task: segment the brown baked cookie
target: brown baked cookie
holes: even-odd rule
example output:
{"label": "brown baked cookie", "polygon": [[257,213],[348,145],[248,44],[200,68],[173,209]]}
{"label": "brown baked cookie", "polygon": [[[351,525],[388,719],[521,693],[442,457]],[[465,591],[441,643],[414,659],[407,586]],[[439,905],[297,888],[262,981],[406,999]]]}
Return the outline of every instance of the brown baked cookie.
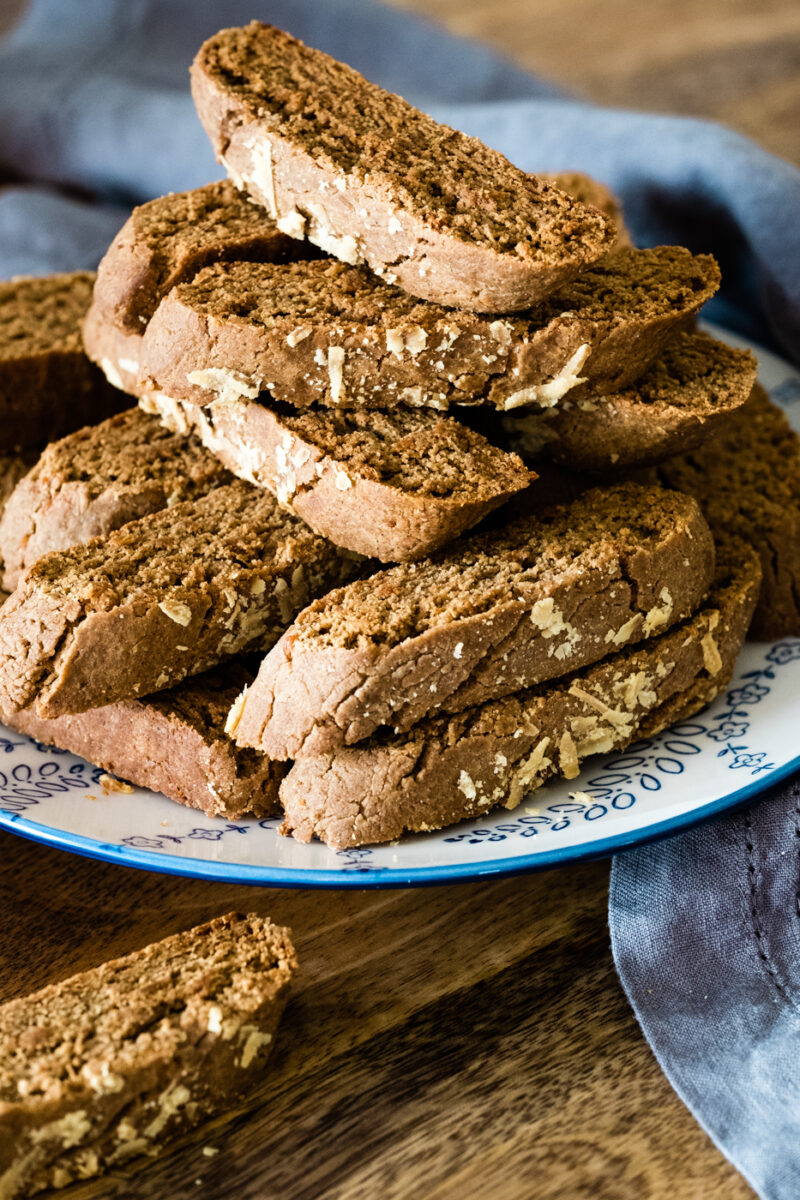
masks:
{"label": "brown baked cookie", "polygon": [[286,816],[283,831],[306,843],[315,836],[335,849],[396,840],[405,833],[438,829],[462,820],[481,817],[497,805],[514,809],[526,795],[555,774],[577,779],[584,757],[622,748],[641,736],[652,736],[670,722],[697,712],[727,685],[755,604],[760,580],[759,558],[743,543],[721,549],[718,577],[710,596],[694,616],[643,645],[628,648],[564,678],[449,716],[429,717],[406,733],[375,736],[362,744],[297,759],[281,785],[280,797]]}
{"label": "brown baked cookie", "polygon": [[546,180],[582,203],[598,209],[608,217],[617,232],[614,248],[633,245],[630,233],[626,225],[622,205],[616,196],[606,185],[580,171],[563,171],[554,173],[536,173],[538,178]]}
{"label": "brown baked cookie", "polygon": [[158,420],[135,407],[100,424],[83,429],[49,445],[9,499],[0,521],[0,554],[5,566],[3,586],[12,591],[25,569],[45,554],[107,533],[129,522],[184,500],[196,498],[232,479],[225,467],[196,440],[167,431]]}
{"label": "brown baked cookie", "polygon": [[489,404],[503,411],[533,404],[551,406],[582,382],[617,390],[638,378],[656,358],[671,335],[689,326],[700,307],[718,289],[719,269],[711,256],[695,256],[680,246],[646,250],[622,249],[523,314],[500,319],[421,303],[366,271],[327,260],[285,264],[224,263],[205,268],[190,282],[177,286],[163,299],[147,328],[142,346],[140,385],[193,404],[255,398],[263,391],[296,408],[315,403],[341,408],[385,408],[401,404],[447,409],[452,404]]}
{"label": "brown baked cookie", "polygon": [[713,577],[714,549],[709,530],[695,502],[660,489],[625,484],[591,491],[578,500],[494,532],[463,541],[425,562],[398,566],[329,593],[305,609],[261,665],[257,678],[231,718],[238,744],[255,747],[278,759],[294,758],[361,741],[386,725],[403,731],[436,711],[453,712],[507,695],[594,662],[626,644],[646,638],[689,616],[704,598]]}
{"label": "brown baked cookie", "polygon": [[714,530],[736,534],[748,541],[760,555],[763,574],[761,593],[750,630],[750,637],[767,640],[800,635],[800,437],[794,432],[781,408],[771,401],[762,387],[756,386],[746,404],[727,419],[707,442],[687,455],[671,459],[658,468],[658,477],[666,484],[695,496]]}
{"label": "brown baked cookie", "polygon": [[247,650],[267,650],[309,600],[345,579],[354,564],[295,517],[282,510],[269,492],[237,480],[200,497],[149,515],[82,546],[51,552],[30,567],[0,612],[0,710],[10,712],[33,706],[39,716],[51,718],[161,691]]}
{"label": "brown baked cookie", "polygon": [[217,401],[202,409],[155,392],[142,397],[141,406],[159,414],[169,429],[194,433],[233,473],[273,492],[279,501],[324,536],[347,549],[387,562],[418,559],[449,542],[528,485],[533,477],[516,454],[505,452],[455,420],[430,411],[400,407],[384,411],[306,409],[301,412],[284,405],[245,400],[233,404]]}
{"label": "brown baked cookie", "polygon": [[0,1190],[6,1200],[68,1185],[124,1166],[141,1154],[154,1154],[170,1140],[210,1116],[232,1107],[261,1080],[297,963],[289,929],[276,927],[260,915],[231,913],[0,1006]]}
{"label": "brown baked cookie", "polygon": [[99,265],[90,309],[83,330],[87,354],[102,367],[111,382],[127,391],[135,390],[138,373],[139,342],[145,327],[161,299],[175,284],[187,280],[209,263],[243,258],[253,261],[281,262],[316,256],[316,251],[279,231],[262,209],[243,197],[227,179],[192,191],[164,196],[135,208]]}
{"label": "brown baked cookie", "polygon": [[46,441],[102,419],[131,405],[128,397],[111,386],[83,352],[81,326],[90,302],[94,273],[82,272],[35,278],[27,277],[0,283],[0,451],[5,452],[40,446]]}
{"label": "brown baked cookie", "polygon": [[526,308],[599,257],[613,242],[614,229],[603,213],[579,203],[546,182],[515,168],[504,156],[458,131],[442,126],[401,99],[368,82],[359,73],[270,26],[253,21],[248,27],[223,30],[203,44],[192,67],[192,90],[198,113],[218,157],[236,184],[264,206],[283,232],[309,240],[347,263],[364,263],[405,291],[429,301],[484,312],[510,312]]}
{"label": "brown baked cookie", "polygon": [[701,444],[748,399],[756,379],[757,361],[749,351],[736,350],[702,333],[678,333],[656,361],[634,385],[620,392],[595,391],[565,398],[550,409],[529,409],[524,414],[503,416],[503,426],[510,446],[527,459],[543,455],[576,470],[605,471],[650,464]]}
{"label": "brown baked cookie", "polygon": [[238,749],[225,731],[228,712],[244,688],[253,681],[253,673],[236,660],[183,682],[178,686],[144,700],[128,700],[47,721],[29,709],[3,716],[4,724],[41,742],[72,752],[124,780],[160,793],[179,803],[211,816],[237,820],[246,814],[259,818],[271,815],[277,810],[278,786],[286,768],[255,751]]}

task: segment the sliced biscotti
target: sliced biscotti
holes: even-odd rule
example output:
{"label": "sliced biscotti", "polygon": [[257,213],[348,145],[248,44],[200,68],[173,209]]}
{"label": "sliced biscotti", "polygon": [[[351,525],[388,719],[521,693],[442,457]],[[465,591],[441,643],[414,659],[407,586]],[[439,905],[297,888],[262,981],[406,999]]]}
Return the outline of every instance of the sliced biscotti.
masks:
{"label": "sliced biscotti", "polygon": [[245,687],[253,681],[253,673],[236,659],[145,700],[129,700],[50,720],[39,717],[30,709],[2,716],[4,724],[41,742],[75,753],[123,780],[163,794],[177,802],[212,816],[236,820],[245,815],[267,817],[276,811],[279,783],[285,772],[284,766],[253,750],[238,749],[225,731],[228,713]]}
{"label": "sliced biscotti", "polygon": [[528,410],[524,414],[503,416],[503,425],[511,446],[525,457],[543,455],[576,470],[600,471],[650,464],[701,444],[747,400],[755,382],[758,362],[750,352],[734,349],[702,333],[679,333],[666,347],[659,358],[636,384],[620,392],[596,391],[573,400],[569,395],[553,408]]}
{"label": "sliced biscotti", "polygon": [[403,731],[437,710],[452,712],[509,694],[599,659],[629,642],[641,640],[688,616],[703,599],[713,576],[714,552],[710,533],[697,505],[662,489],[625,484],[593,490],[571,503],[491,533],[462,541],[428,561],[393,568],[330,593],[306,608],[262,663],[257,677],[233,716],[238,744],[257,747],[277,759],[294,758],[361,741],[384,725]]}
{"label": "sliced biscotti", "polygon": [[83,332],[86,351],[118,388],[136,389],[140,338],[160,299],[177,283],[190,278],[208,263],[242,258],[257,261],[287,261],[316,255],[315,250],[280,232],[261,207],[247,201],[227,179],[188,192],[166,195],[135,208],[101,262]]}
{"label": "sliced biscotti", "polygon": [[[22,478],[27,474],[36,458],[35,452],[27,454],[6,454],[0,453],[0,517],[2,517],[9,500]],[[0,564],[2,559],[0,550]]]}
{"label": "sliced biscotti", "polygon": [[658,476],[664,483],[695,496],[714,530],[739,535],[751,544],[760,555],[763,574],[761,593],[750,631],[752,637],[769,640],[789,636],[800,636],[800,439],[779,407],[758,384],[744,406],[726,420],[705,444],[686,455],[670,459],[658,468]]}
{"label": "sliced biscotti", "polygon": [[348,263],[365,263],[409,293],[431,301],[479,311],[506,312],[524,309],[603,254],[613,240],[613,226],[600,211],[577,202],[550,184],[515,168],[503,155],[421,113],[399,97],[370,84],[361,74],[270,26],[255,22],[246,27],[223,30],[203,44],[191,69],[192,89],[198,113],[219,159],[237,185],[262,204],[284,232],[307,239]]}
{"label": "sliced biscotti", "polygon": [[0,1006],[0,1194],[8,1200],[91,1177],[122,1166],[141,1154],[155,1154],[173,1137],[233,1105],[262,1078],[297,963],[289,932],[256,914],[231,913]]}
{"label": "sliced biscotti", "polygon": [[516,807],[524,796],[556,773],[575,779],[586,756],[621,748],[641,736],[655,734],[669,722],[691,715],[714,697],[728,682],[754,607],[760,580],[759,558],[741,542],[723,550],[715,587],[697,614],[649,642],[617,652],[609,658],[566,677],[451,716],[429,717],[405,734],[377,735],[363,744],[300,757],[281,784],[280,798],[286,817],[283,830],[306,842],[315,836],[336,849],[395,840],[404,833],[437,829],[461,820],[482,816],[495,806]]}
{"label": "sliced biscotti", "polygon": [[194,404],[254,397],[266,389],[277,400],[299,407],[315,403],[343,408],[386,408],[400,403],[444,409],[453,404],[488,404],[502,410],[533,404],[550,406],[583,381],[616,389],[636,379],[656,358],[670,335],[686,327],[718,286],[719,270],[711,256],[695,256],[680,246],[647,250],[621,249],[521,316],[487,317],[421,303],[366,271],[327,260],[286,264],[223,263],[206,268],[190,282],[176,286],[161,303],[146,330],[142,346],[140,385]]}
{"label": "sliced biscotti", "polygon": [[106,534],[128,522],[188,499],[195,499],[233,478],[220,461],[196,440],[167,430],[158,420],[135,407],[100,424],[83,429],[49,445],[9,499],[0,522],[0,555],[5,565],[4,586],[12,591],[23,571],[44,554]]}
{"label": "sliced biscotti", "polygon": [[244,651],[268,649],[307,602],[342,580],[352,568],[340,551],[280,507],[271,493],[237,480],[193,501],[186,501],[128,524],[104,537],[44,556],[27,571],[0,612],[0,710],[11,712],[34,705],[39,716],[51,718],[162,690]]}
{"label": "sliced biscotti", "polygon": [[538,177],[552,183],[561,190],[583,203],[595,207],[605,214],[612,222],[616,232],[615,247],[632,245],[632,238],[626,225],[622,206],[619,200],[607,186],[582,172],[576,171],[563,171],[555,173],[537,173]]}
{"label": "sliced biscotti", "polygon": [[42,277],[27,277],[0,283],[0,452],[40,446],[48,439],[61,436],[88,423],[96,422],[131,405],[128,397],[108,384],[101,371],[88,360],[82,347],[81,326],[89,305],[94,281],[94,273],[80,272]]}
{"label": "sliced biscotti", "polygon": [[303,518],[310,526],[340,546],[385,562],[415,560],[443,546],[525,487],[535,478],[515,453],[508,454],[457,421],[430,411],[400,407],[384,411],[306,409],[300,412],[285,405],[246,400],[232,404],[216,401],[204,409],[177,401],[158,391],[143,396],[141,405],[158,414],[171,429],[193,433],[234,473],[273,492],[282,504]]}

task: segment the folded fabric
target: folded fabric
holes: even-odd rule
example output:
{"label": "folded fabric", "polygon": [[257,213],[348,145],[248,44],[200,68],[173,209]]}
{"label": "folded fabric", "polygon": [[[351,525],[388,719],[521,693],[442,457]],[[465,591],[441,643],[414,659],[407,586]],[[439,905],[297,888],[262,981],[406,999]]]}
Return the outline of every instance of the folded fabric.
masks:
{"label": "folded fabric", "polygon": [[775,788],[759,803],[726,819],[615,858],[611,875],[610,922],[615,961],[626,992],[669,1081],[707,1132],[761,1196],[773,1200],[796,1200],[800,1192],[800,939],[798,935],[798,850],[800,843],[800,784]]}

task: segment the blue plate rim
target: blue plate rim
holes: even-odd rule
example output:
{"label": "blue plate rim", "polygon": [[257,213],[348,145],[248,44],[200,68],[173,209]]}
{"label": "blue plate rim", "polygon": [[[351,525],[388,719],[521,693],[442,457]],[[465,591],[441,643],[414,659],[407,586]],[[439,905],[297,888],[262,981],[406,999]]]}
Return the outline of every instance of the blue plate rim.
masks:
{"label": "blue plate rim", "polygon": [[381,889],[441,885],[528,873],[573,862],[588,861],[658,840],[693,827],[746,803],[800,769],[800,755],[738,789],[681,814],[587,843],[582,842],[534,854],[421,868],[365,868],[330,870],[273,867],[190,858],[109,843],[54,828],[13,813],[0,812],[0,829],[84,857],[162,874],[261,887],[339,889]]}

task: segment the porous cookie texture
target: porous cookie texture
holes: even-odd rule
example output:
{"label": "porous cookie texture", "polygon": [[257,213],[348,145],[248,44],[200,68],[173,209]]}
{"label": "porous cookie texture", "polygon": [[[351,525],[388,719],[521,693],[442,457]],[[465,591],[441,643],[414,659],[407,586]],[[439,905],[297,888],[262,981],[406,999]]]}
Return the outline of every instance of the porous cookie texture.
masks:
{"label": "porous cookie texture", "polygon": [[0,1194],[7,1200],[57,1188],[125,1166],[141,1154],[156,1154],[170,1139],[238,1102],[262,1077],[297,964],[289,932],[256,914],[231,913],[0,1006]]}
{"label": "porous cookie texture", "polygon": [[404,734],[379,734],[363,743],[297,759],[281,786],[280,797],[286,816],[283,831],[306,843],[315,836],[336,849],[395,840],[405,833],[438,829],[462,820],[478,818],[499,805],[511,809],[554,774],[577,779],[584,757],[621,748],[699,710],[726,686],[755,605],[761,571],[756,553],[743,543],[722,548],[715,587],[700,610],[686,621],[646,643],[617,652],[608,659],[547,684],[449,716],[429,717]]}
{"label": "porous cookie texture", "polygon": [[628,389],[617,392],[594,391],[574,399],[567,395],[556,408],[530,409],[520,415],[505,415],[502,422],[510,445],[526,458],[543,455],[578,470],[605,471],[653,463],[702,444],[747,400],[755,382],[758,362],[750,352],[734,349],[702,333],[679,333],[643,377]]}
{"label": "porous cookie texture", "polygon": [[235,716],[235,735],[240,745],[254,746],[279,759],[294,758],[361,741],[383,726],[405,731],[433,711],[455,712],[514,692],[598,660],[628,643],[651,637],[690,615],[705,596],[713,575],[714,549],[710,533],[696,503],[664,490],[627,484],[592,491],[570,504],[456,544],[429,561],[392,568],[332,592],[306,608],[266,658]]}
{"label": "porous cookie texture", "polygon": [[247,201],[227,179],[188,192],[166,195],[135,208],[100,263],[83,335],[87,352],[115,385],[129,391],[138,377],[139,338],[162,297],[178,282],[184,281],[212,262],[243,258],[258,261],[286,261],[315,255],[314,249],[280,232],[261,207]]}
{"label": "porous cookie texture", "polygon": [[488,317],[422,303],[364,270],[328,260],[285,264],[223,263],[204,268],[191,282],[175,286],[160,304],[146,330],[142,346],[140,388],[160,390],[177,399],[196,404],[256,398],[263,391],[296,408],[316,403],[341,408],[385,408],[401,404],[445,409],[453,404],[488,404],[504,411],[530,405],[551,406],[585,381],[617,390],[636,379],[656,358],[671,335],[689,326],[700,307],[717,289],[720,271],[711,256],[695,256],[681,247],[619,250],[520,316]]}
{"label": "porous cookie texture", "polygon": [[750,631],[752,638],[768,640],[800,634],[800,440],[780,408],[758,384],[744,406],[726,420],[704,445],[686,455],[670,459],[657,469],[662,482],[695,496],[715,531],[733,533],[748,541],[760,555],[763,574],[762,588]]}
{"label": "porous cookie texture", "polygon": [[129,700],[50,720],[39,717],[30,709],[4,715],[2,723],[39,741],[75,753],[123,780],[154,791],[209,816],[236,820],[248,814],[260,819],[277,812],[278,787],[286,768],[255,751],[237,748],[225,729],[229,711],[253,678],[252,672],[236,660],[183,682],[176,687],[140,701]]}
{"label": "porous cookie texture", "polygon": [[585,204],[593,206],[605,214],[613,224],[616,234],[614,248],[633,245],[632,238],[626,224],[622,204],[616,196],[605,184],[579,171],[564,171],[553,173],[537,173],[538,177],[549,181],[562,191]]}
{"label": "porous cookie texture", "polygon": [[280,229],[295,237],[307,239],[347,263],[364,263],[415,297],[477,311],[508,312],[526,308],[600,256],[612,244],[614,229],[603,213],[572,199],[549,183],[526,174],[475,139],[437,123],[401,99],[368,82],[359,73],[270,26],[255,22],[246,27],[223,30],[203,44],[192,67],[192,90],[198,113],[218,157],[235,183],[265,207]]}
{"label": "porous cookie texture", "polygon": [[49,553],[29,568],[0,612],[0,710],[11,712],[35,705],[36,715],[51,718],[163,690],[245,651],[268,649],[308,601],[343,580],[353,568],[353,562],[291,514],[284,512],[270,493],[237,480],[193,501],[184,501],[82,545]]}
{"label": "porous cookie texture", "polygon": [[41,446],[46,439],[61,436],[91,422],[98,421],[131,405],[128,397],[111,386],[83,352],[81,325],[89,305],[94,281],[94,273],[80,272],[39,277],[27,277],[0,283],[0,451],[6,452]]}
{"label": "porous cookie texture", "polygon": [[415,560],[443,546],[524,488],[536,477],[514,453],[507,453],[453,419],[422,409],[395,408],[383,411],[305,409],[301,412],[283,404],[244,400],[232,404],[217,400],[203,409],[173,399],[158,391],[143,396],[141,405],[158,414],[170,429],[195,434],[233,473],[273,492],[282,504],[338,545],[385,562]]}
{"label": "porous cookie texture", "polygon": [[133,520],[188,499],[195,499],[233,479],[225,467],[196,440],[167,431],[158,420],[135,407],[96,426],[87,427],[49,445],[9,499],[0,522],[0,553],[5,569],[3,587],[12,591],[25,569],[45,554],[105,534]]}

